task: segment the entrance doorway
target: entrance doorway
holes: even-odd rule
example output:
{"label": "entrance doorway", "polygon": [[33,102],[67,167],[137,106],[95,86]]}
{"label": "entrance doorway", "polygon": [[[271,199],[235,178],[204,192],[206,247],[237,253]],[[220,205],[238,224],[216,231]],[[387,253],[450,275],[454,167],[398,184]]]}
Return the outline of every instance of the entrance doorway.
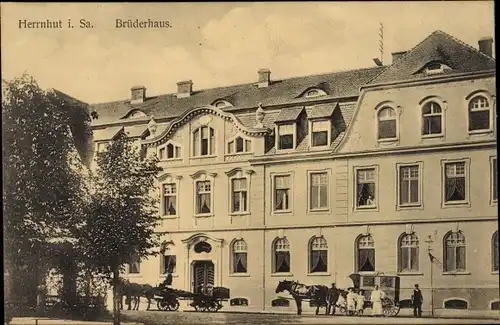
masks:
{"label": "entrance doorway", "polygon": [[214,285],[214,265],[212,261],[195,261],[193,264],[193,293],[197,293],[208,294],[208,291],[213,289]]}

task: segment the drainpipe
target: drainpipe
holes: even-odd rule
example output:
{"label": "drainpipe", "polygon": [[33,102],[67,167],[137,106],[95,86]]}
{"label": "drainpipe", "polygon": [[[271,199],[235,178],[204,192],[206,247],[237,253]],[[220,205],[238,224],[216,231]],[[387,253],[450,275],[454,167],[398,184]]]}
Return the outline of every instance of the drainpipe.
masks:
{"label": "drainpipe", "polygon": [[264,181],[263,196],[263,216],[264,220],[263,221],[264,225],[262,234],[263,242],[262,240],[263,246],[263,252],[262,256],[263,260],[263,289],[262,296],[263,294],[262,306],[262,310],[265,311],[266,307],[266,271],[267,273],[266,266],[266,241],[265,243],[266,237],[266,188],[267,186],[266,165],[263,165],[263,175]]}

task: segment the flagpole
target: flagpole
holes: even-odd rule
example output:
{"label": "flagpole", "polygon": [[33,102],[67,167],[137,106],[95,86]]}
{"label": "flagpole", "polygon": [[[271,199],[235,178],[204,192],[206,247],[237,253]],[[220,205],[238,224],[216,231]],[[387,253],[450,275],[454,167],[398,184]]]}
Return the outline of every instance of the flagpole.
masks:
{"label": "flagpole", "polygon": [[427,240],[425,241],[428,245],[427,249],[430,260],[430,283],[431,295],[430,299],[431,303],[431,316],[434,317],[434,293],[433,276],[433,272],[434,258],[432,254],[432,246],[431,246],[433,242],[431,235],[429,235]]}

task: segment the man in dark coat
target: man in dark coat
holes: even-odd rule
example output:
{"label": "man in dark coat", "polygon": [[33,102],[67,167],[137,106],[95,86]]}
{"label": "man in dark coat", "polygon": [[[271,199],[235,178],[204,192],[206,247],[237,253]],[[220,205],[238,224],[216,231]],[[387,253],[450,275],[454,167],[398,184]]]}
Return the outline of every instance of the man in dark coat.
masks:
{"label": "man in dark coat", "polygon": [[412,299],[412,303],[415,317],[421,317],[422,315],[422,310],[423,296],[419,288],[419,284],[415,284],[415,289],[413,290]]}
{"label": "man in dark coat", "polygon": [[335,306],[337,302],[339,294],[339,292],[337,288],[335,283],[332,283],[331,286],[328,291],[327,302],[327,314],[331,314],[329,313],[331,312],[333,316],[335,313]]}

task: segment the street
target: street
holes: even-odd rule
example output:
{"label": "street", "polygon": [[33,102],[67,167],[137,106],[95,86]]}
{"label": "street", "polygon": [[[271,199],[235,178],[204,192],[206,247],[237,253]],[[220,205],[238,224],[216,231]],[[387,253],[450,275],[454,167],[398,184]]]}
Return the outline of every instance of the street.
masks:
{"label": "street", "polygon": [[123,317],[126,321],[143,323],[147,325],[187,324],[191,325],[200,324],[232,324],[236,325],[255,324],[266,325],[289,324],[430,324],[500,324],[500,320],[486,319],[419,318],[402,317],[382,318],[375,318],[367,316],[363,317],[330,316],[320,315],[305,315],[301,316],[284,314],[232,313],[178,312],[143,311],[123,311]]}

